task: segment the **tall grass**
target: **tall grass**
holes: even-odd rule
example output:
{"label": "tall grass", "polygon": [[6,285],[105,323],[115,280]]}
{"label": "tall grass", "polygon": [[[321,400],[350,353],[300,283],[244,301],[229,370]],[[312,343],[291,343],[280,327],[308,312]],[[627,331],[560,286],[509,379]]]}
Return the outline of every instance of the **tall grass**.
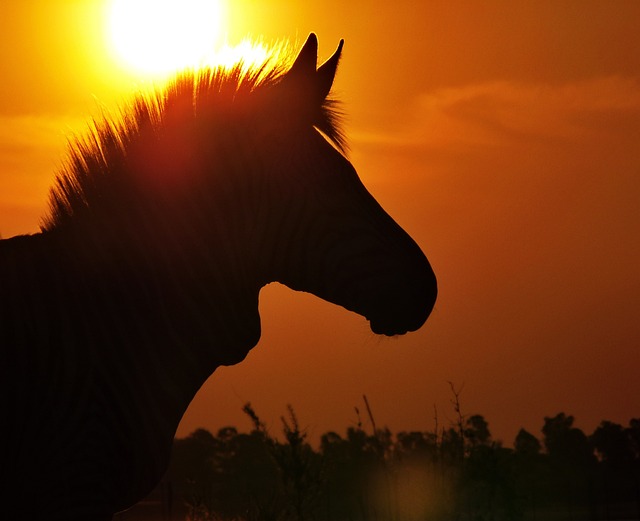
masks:
{"label": "tall grass", "polygon": [[331,431],[322,435],[319,448],[312,448],[293,408],[289,405],[280,425],[281,437],[277,439],[249,403],[243,409],[252,421],[252,431],[242,434],[232,427],[222,429],[215,435],[201,429],[175,442],[173,458],[167,478],[171,482],[177,502],[184,502],[187,518],[194,521],[342,521],[463,521],[615,519],[617,515],[640,519],[640,419],[632,420],[627,428],[605,421],[589,437],[573,426],[573,417],[562,413],[544,419],[542,440],[521,429],[512,449],[493,439],[483,415],[463,415],[459,389],[451,385],[455,420],[441,427],[436,412],[433,430],[393,433],[387,428],[378,428],[368,399],[362,397],[372,428],[367,433],[359,420],[357,427],[348,427],[343,435]]}

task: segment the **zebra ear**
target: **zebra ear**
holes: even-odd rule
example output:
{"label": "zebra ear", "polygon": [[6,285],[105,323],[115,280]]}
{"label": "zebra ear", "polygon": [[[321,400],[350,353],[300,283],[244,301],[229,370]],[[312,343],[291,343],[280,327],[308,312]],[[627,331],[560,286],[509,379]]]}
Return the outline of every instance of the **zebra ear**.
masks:
{"label": "zebra ear", "polygon": [[316,72],[316,68],[318,47],[318,43],[317,36],[311,32],[302,48],[288,73],[288,77],[293,78],[308,78]]}
{"label": "zebra ear", "polygon": [[316,82],[318,94],[320,95],[321,100],[324,100],[328,95],[333,84],[344,43],[344,39],[341,39],[337,49],[331,57],[323,64],[318,69]]}
{"label": "zebra ear", "polygon": [[318,40],[315,34],[311,33],[299,53],[291,68],[286,75],[285,83],[297,90],[300,96],[298,99],[306,103],[310,103],[309,107],[319,107],[323,102],[329,93],[334,80],[344,41],[341,40],[336,51],[326,62],[316,69],[317,65]]}

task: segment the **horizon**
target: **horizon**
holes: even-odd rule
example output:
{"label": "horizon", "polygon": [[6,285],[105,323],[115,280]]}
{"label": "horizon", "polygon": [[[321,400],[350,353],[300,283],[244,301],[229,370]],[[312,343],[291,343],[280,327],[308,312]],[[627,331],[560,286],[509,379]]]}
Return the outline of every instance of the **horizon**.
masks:
{"label": "horizon", "polygon": [[[589,439],[603,424],[612,423],[626,429],[633,428],[632,423],[640,421],[640,416],[631,417],[621,422],[612,422],[604,418],[591,429],[583,428],[570,411],[558,411],[540,418],[540,429],[532,431],[521,427],[516,430],[513,439],[505,439],[495,436],[491,428],[491,418],[487,418],[481,412],[465,413],[462,406],[461,416],[456,418],[455,403],[456,395],[463,402],[462,394],[464,388],[450,388],[452,396],[450,406],[450,416],[434,409],[431,427],[412,430],[395,430],[384,423],[380,424],[375,419],[374,407],[367,403],[366,395],[362,396],[361,403],[353,406],[355,421],[351,421],[340,429],[321,432],[309,431],[309,427],[300,419],[304,417],[304,411],[298,411],[289,403],[284,406],[282,412],[274,424],[264,423],[265,432],[272,438],[282,443],[284,422],[290,422],[292,411],[295,416],[299,429],[305,440],[312,448],[319,449],[322,436],[334,433],[344,438],[351,429],[360,430],[374,437],[385,430],[391,435],[391,439],[397,439],[398,435],[416,432],[435,435],[436,440],[446,436],[450,430],[458,430],[460,421],[465,427],[471,417],[480,417],[485,421],[490,436],[487,442],[496,447],[513,450],[519,434],[525,432],[535,437],[541,444],[541,453],[547,453],[547,448],[544,444],[544,424],[563,415],[571,421],[573,429],[580,431]],[[245,410],[247,406],[253,410],[252,402],[248,402],[241,408],[244,416],[243,428],[233,424],[222,425],[214,431],[204,427],[195,427],[192,431],[176,437],[176,440],[186,440],[202,430],[209,432],[212,436],[217,437],[220,431],[230,428],[236,429],[239,434],[250,433],[255,430],[255,424],[252,418],[248,416]],[[255,412],[260,418],[260,411]]]}

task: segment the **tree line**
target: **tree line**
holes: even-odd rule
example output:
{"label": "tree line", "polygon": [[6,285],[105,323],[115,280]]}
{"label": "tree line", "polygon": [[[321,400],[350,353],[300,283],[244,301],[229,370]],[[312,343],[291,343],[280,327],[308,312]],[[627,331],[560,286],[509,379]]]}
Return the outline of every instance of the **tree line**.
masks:
{"label": "tree line", "polygon": [[281,420],[281,436],[274,436],[249,403],[243,408],[253,424],[250,432],[242,433],[234,427],[221,428],[215,435],[201,428],[185,438],[175,440],[172,461],[164,484],[170,483],[176,510],[192,521],[232,520],[261,521],[439,521],[640,519],[640,418],[633,419],[625,426],[604,420],[589,436],[574,425],[574,417],[563,413],[544,418],[541,439],[521,428],[511,448],[492,438],[487,420],[481,415],[462,416],[458,392],[453,388],[456,419],[444,426],[428,431],[400,432],[394,435],[388,428],[377,428],[365,396],[364,400],[372,428],[365,430],[361,420],[343,434],[328,432],[321,436],[319,447],[313,449],[291,405]]}

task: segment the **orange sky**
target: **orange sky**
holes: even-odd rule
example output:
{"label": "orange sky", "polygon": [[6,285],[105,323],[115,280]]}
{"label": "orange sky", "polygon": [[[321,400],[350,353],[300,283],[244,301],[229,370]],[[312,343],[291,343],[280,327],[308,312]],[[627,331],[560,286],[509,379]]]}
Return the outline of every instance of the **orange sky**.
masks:
{"label": "orange sky", "polygon": [[[247,34],[301,42],[311,30],[319,35],[321,56],[328,57],[342,37],[346,42],[336,87],[348,113],[351,159],[371,192],[424,249],[439,277],[440,297],[431,319],[420,332],[398,339],[379,339],[371,334],[364,319],[312,297],[273,284],[261,292],[263,338],[242,365],[218,370],[197,396],[177,433],[184,436],[200,425],[213,430],[228,424],[250,428],[240,408],[248,400],[276,431],[289,402],[312,437],[356,424],[355,406],[362,408],[362,393],[367,394],[378,424],[395,430],[433,428],[433,405],[438,405],[440,425],[453,418],[447,380],[464,387],[461,397],[463,412],[484,414],[494,435],[509,445],[520,426],[539,436],[544,417],[562,411],[576,416],[577,425],[590,432],[602,418],[623,423],[640,415],[640,145],[640,42],[637,37],[640,3],[634,1],[462,2],[324,2],[320,3],[244,0],[228,2],[226,25],[230,42]],[[103,28],[104,6],[88,0],[24,1],[4,5],[0,26],[0,235],[36,232],[54,171],[62,159],[67,139],[146,81],[121,70],[110,55]]]}

